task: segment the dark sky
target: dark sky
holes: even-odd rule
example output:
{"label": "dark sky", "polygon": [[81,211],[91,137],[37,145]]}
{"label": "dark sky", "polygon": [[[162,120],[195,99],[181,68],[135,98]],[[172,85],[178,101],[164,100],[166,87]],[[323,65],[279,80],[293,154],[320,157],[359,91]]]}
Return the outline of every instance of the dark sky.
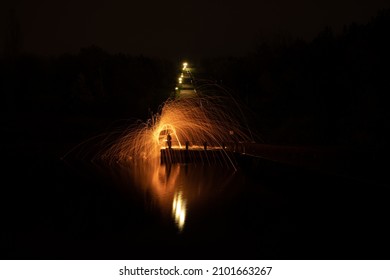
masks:
{"label": "dark sky", "polygon": [[[390,8],[390,1],[380,0],[327,0],[299,0],[295,1],[287,0],[235,0],[161,1],[144,0],[139,2],[128,0],[36,0],[32,1],[14,0],[1,4],[0,15],[2,20],[1,33],[5,34],[6,16],[11,8],[15,8],[21,29],[23,51],[44,55],[54,55],[66,52],[77,53],[81,47],[87,47],[94,44],[112,52],[121,52],[168,58],[195,57],[232,54],[237,55],[250,51],[258,41],[284,34],[310,39],[327,25],[338,31],[346,24],[353,22],[365,23],[381,8]],[[3,47],[4,36],[0,36],[1,47]]]}

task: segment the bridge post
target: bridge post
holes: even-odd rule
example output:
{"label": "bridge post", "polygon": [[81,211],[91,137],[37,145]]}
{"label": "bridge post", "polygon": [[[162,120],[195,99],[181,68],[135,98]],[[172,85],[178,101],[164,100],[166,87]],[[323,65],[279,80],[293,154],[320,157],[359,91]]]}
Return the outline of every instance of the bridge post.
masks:
{"label": "bridge post", "polygon": [[186,148],[185,153],[185,163],[189,163],[189,142],[188,139],[185,143]]}

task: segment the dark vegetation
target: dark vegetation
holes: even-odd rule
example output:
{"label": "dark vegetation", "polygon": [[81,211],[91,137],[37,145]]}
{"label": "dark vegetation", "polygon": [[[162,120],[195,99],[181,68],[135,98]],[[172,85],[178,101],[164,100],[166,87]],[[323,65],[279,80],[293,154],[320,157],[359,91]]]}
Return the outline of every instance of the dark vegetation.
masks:
{"label": "dark vegetation", "polygon": [[[197,63],[198,76],[212,80],[228,88],[251,109],[250,123],[261,135],[267,143],[308,145],[365,145],[386,146],[389,114],[387,98],[389,90],[390,64],[390,10],[383,10],[367,24],[361,25],[353,24],[346,26],[341,34],[335,35],[330,28],[326,28],[311,42],[285,38],[273,43],[264,43],[258,46],[254,52],[241,57],[227,57],[208,59]],[[110,54],[97,47],[83,49],[76,55],[65,54],[54,58],[44,58],[31,55],[16,55],[12,51],[0,61],[0,81],[2,93],[4,120],[12,117],[30,118],[35,115],[48,115],[51,120],[69,118],[115,120],[129,118],[147,118],[151,111],[156,112],[160,104],[169,97],[174,86],[179,64],[140,56],[135,57],[123,54]]]}
{"label": "dark vegetation", "polygon": [[157,110],[159,105],[168,98],[174,85],[175,69],[170,62],[139,56],[131,56],[123,54],[109,54],[100,48],[93,46],[82,50],[76,55],[66,54],[56,57],[47,58],[30,55],[19,55],[7,56],[0,61],[0,81],[3,103],[2,116],[1,120],[5,138],[6,144],[17,144],[17,150],[26,148],[26,143],[38,143],[48,147],[47,143],[52,143],[59,158],[72,146],[98,134],[108,132],[118,127],[123,127],[139,118],[144,120]]}
{"label": "dark vegetation", "polygon": [[171,63],[141,56],[130,56],[122,54],[109,54],[97,47],[93,46],[82,50],[76,55],[66,54],[53,58],[43,58],[30,55],[23,55],[16,57],[6,58],[1,61],[1,80],[3,87],[3,97],[7,99],[8,111],[23,112],[44,112],[71,115],[80,115],[101,117],[142,116],[150,109],[158,107],[168,96],[174,82],[174,69]]}
{"label": "dark vegetation", "polygon": [[285,38],[277,42],[260,44],[254,52],[243,57],[217,58],[205,60],[200,63],[202,71],[210,78],[229,88],[246,103],[254,113],[258,130],[268,143],[307,145],[323,145],[388,146],[389,112],[390,43],[390,10],[383,10],[368,23],[363,25],[353,24],[346,26],[341,34],[335,35],[330,28],[325,28],[311,43],[302,40]]}

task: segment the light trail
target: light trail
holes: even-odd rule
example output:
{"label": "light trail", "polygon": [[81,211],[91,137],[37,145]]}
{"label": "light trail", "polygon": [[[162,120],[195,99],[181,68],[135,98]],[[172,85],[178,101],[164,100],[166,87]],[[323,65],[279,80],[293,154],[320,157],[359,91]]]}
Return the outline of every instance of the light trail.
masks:
{"label": "light trail", "polygon": [[[124,129],[96,137],[96,140],[88,140],[78,145],[63,157],[78,151],[78,155],[87,155],[93,153],[92,161],[101,160],[108,163],[125,162],[158,162],[161,155],[161,150],[167,148],[167,134],[171,134],[171,149],[182,149],[203,150],[206,145],[207,149],[221,151],[221,163],[235,167],[225,148],[234,144],[253,142],[252,134],[247,124],[241,107],[226,89],[213,87],[209,88],[202,82],[202,87],[189,94],[182,95],[178,94],[175,99],[169,99],[161,105],[158,113],[154,114],[145,122],[139,121]],[[191,72],[188,63],[183,63],[183,71]],[[102,142],[97,140],[103,138]]]}
{"label": "light trail", "polygon": [[[236,169],[232,160],[224,148],[232,143],[253,142],[241,107],[226,90],[212,88],[213,91],[205,86],[184,95],[178,95],[176,99],[170,99],[163,103],[158,113],[154,114],[145,122],[140,121],[124,129],[117,130],[109,134],[99,135],[79,144],[67,153],[63,158],[75,153],[89,159],[92,153],[92,161],[98,168],[103,159],[104,168],[102,172],[110,171],[111,176],[123,178],[131,177],[130,181],[134,180],[135,184],[153,193],[154,198],[164,214],[171,216],[181,233],[189,216],[190,205],[201,199],[200,193],[193,191],[202,189],[212,193],[227,185],[233,177],[230,168],[223,171],[211,173],[213,178],[211,187],[200,175],[198,171],[190,172],[187,179],[187,174],[180,171],[181,165],[161,165],[159,161],[162,149],[167,149],[167,135],[170,134],[172,138],[172,149],[182,149],[203,150],[205,141],[207,145],[207,149],[220,151],[223,163]],[[183,70],[189,71],[187,65],[183,65]],[[115,168],[106,168],[106,163]],[[204,168],[203,173],[210,169]],[[180,88],[176,87],[176,92]],[[215,186],[215,182],[219,183]]]}
{"label": "light trail", "polygon": [[251,140],[244,126],[242,126],[236,113],[240,112],[231,98],[218,96],[197,96],[175,99],[166,101],[163,105],[160,113],[154,115],[146,122],[130,128],[126,130],[116,143],[105,152],[103,157],[109,160],[122,161],[135,160],[155,160],[160,158],[160,150],[166,148],[166,139],[168,132],[172,137],[172,148],[177,149],[183,149],[187,140],[189,143],[189,147],[203,146],[206,141],[208,147],[213,148],[220,148],[222,153],[224,153],[222,147],[229,143],[247,142]]}

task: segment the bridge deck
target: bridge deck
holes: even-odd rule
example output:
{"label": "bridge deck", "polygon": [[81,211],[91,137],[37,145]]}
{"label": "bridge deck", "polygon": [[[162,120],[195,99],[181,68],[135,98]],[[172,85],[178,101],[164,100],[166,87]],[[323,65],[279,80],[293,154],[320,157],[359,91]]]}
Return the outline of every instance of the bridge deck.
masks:
{"label": "bridge deck", "polygon": [[229,163],[233,157],[233,152],[224,150],[221,148],[213,148],[205,150],[203,149],[171,149],[165,148],[167,149],[161,149],[161,163],[192,163],[215,164],[229,164]]}

